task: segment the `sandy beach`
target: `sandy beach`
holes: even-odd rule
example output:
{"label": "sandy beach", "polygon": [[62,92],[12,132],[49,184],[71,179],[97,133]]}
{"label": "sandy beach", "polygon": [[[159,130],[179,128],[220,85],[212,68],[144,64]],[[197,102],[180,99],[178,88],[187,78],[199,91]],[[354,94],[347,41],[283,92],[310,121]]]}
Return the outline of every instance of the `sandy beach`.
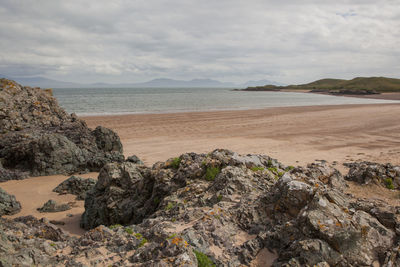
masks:
{"label": "sandy beach", "polygon": [[[252,153],[267,154],[288,165],[303,165],[319,160],[326,160],[344,173],[348,170],[341,163],[359,160],[365,160],[386,163],[400,164],[400,104],[395,104],[377,105],[355,105],[292,107],[237,111],[202,112],[106,116],[83,117],[89,127],[94,128],[99,125],[111,128],[119,134],[124,147],[124,156],[137,155],[148,165],[188,152],[207,153],[216,148],[226,148],[243,154]],[[19,181],[9,181],[1,184],[2,188],[15,196],[22,203],[22,211],[12,217],[31,215],[64,222],[61,228],[72,234],[79,235],[85,232],[79,226],[80,217],[84,210],[84,201],[76,201],[73,195],[59,195],[51,191],[70,176],[57,175],[37,177]],[[378,197],[394,205],[400,205],[400,201],[395,193],[383,188],[373,186],[368,189],[350,183],[350,192],[361,197],[370,196],[369,192],[380,192]],[[53,199],[60,203],[75,202],[73,209],[64,212],[50,213],[39,213],[36,209],[42,206],[48,199]],[[79,176],[97,178],[97,173],[90,173]],[[72,218],[66,215],[72,213]]]}
{"label": "sandy beach", "polygon": [[148,164],[174,157],[186,152],[208,153],[216,148],[226,148],[241,153],[257,153],[266,154],[275,158],[288,165],[302,165],[323,159],[331,163],[337,162],[338,169],[344,170],[342,163],[351,161],[364,160],[400,164],[400,104],[376,104],[374,105],[348,105],[272,108],[256,110],[174,113],[170,114],[151,114],[83,117],[89,127],[93,128],[98,125],[109,127],[118,133],[124,146],[124,154],[127,156],[135,154]]}

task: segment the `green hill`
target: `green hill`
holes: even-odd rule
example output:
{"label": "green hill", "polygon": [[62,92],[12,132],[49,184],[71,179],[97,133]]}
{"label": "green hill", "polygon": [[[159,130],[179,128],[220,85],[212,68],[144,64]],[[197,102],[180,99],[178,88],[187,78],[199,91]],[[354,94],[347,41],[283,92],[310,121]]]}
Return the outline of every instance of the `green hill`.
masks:
{"label": "green hill", "polygon": [[321,91],[344,90],[370,90],[375,91],[380,93],[385,92],[400,92],[400,79],[381,77],[358,77],[351,80],[333,79],[323,79],[319,80],[306,84],[283,86],[277,86],[269,85],[257,87],[250,87],[244,90],[253,91],[268,91],[285,89],[300,90],[317,90]]}

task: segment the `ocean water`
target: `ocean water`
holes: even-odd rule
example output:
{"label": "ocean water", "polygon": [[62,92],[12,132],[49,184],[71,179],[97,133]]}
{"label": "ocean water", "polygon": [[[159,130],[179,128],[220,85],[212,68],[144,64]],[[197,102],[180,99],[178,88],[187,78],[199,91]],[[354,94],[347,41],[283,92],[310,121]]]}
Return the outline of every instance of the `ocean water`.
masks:
{"label": "ocean water", "polygon": [[68,113],[75,113],[80,116],[101,115],[147,113],[163,113],[193,111],[239,110],[275,107],[325,105],[356,104],[391,103],[399,103],[394,101],[366,99],[347,97],[341,97],[325,95],[304,93],[280,92],[245,92],[222,88],[78,88],[66,88],[64,89],[53,89],[53,92],[59,103]]}

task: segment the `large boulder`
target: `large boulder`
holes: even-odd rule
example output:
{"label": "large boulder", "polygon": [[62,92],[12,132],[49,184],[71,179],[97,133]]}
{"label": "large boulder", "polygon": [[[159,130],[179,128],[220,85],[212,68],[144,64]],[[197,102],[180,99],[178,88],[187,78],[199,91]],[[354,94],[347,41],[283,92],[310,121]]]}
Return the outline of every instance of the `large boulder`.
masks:
{"label": "large boulder", "polygon": [[119,137],[116,133],[109,129],[101,126],[98,126],[92,133],[92,134],[95,138],[97,146],[100,150],[105,151],[111,152],[112,151],[122,151],[122,145]]}
{"label": "large boulder", "polygon": [[125,159],[122,154],[122,146],[117,134],[110,130],[103,127],[98,127],[93,131],[89,129],[84,121],[80,120],[73,114],[69,115],[58,105],[56,100],[47,91],[36,88],[24,87],[10,80],[0,79],[0,156],[3,162],[3,167],[13,172],[6,178],[18,177],[18,171],[27,172],[34,176],[56,174],[66,174],[84,171],[99,171],[106,163],[116,161],[121,162]]}
{"label": "large boulder", "polygon": [[[13,168],[28,171],[30,171],[32,176],[49,175],[57,173],[67,174],[86,167],[85,166],[90,153],[81,149],[66,137],[60,134],[49,133],[39,134],[27,134],[21,135],[18,133],[13,134],[14,140],[10,141],[9,145],[3,148],[4,158],[8,164],[13,163]],[[6,137],[3,142],[8,138]]]}
{"label": "large boulder", "polygon": [[11,195],[9,194],[1,188],[0,189],[0,216],[5,215],[12,215],[18,213],[21,209],[21,205],[16,199],[14,195]]}
{"label": "large boulder", "polygon": [[154,179],[148,175],[149,170],[130,162],[125,162],[120,164],[116,163],[107,164],[100,172],[97,183],[92,190],[88,191],[85,201],[85,211],[82,217],[81,226],[87,229],[93,228],[102,224],[106,225],[119,224],[138,223],[149,214],[153,212],[158,203],[152,199],[158,196],[152,196],[154,184]]}

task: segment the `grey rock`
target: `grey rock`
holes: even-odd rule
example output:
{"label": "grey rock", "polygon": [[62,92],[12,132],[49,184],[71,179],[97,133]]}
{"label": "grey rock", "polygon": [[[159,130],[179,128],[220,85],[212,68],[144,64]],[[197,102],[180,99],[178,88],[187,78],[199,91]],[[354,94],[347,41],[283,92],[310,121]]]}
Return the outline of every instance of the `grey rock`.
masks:
{"label": "grey rock", "polygon": [[1,188],[0,189],[0,216],[5,215],[12,215],[18,213],[21,209],[21,205],[16,199],[14,195],[11,195],[9,194]]}
{"label": "grey rock", "polygon": [[92,131],[92,134],[95,138],[96,143],[98,148],[102,151],[106,151],[109,152],[114,151],[123,153],[123,148],[119,137],[116,133],[109,129],[101,126],[97,126],[95,130]]}
{"label": "grey rock", "polygon": [[38,211],[43,212],[59,212],[68,210],[72,208],[69,204],[63,203],[64,204],[59,204],[55,201],[53,200],[49,200],[40,208],[37,209]]}
{"label": "grey rock", "polygon": [[395,230],[396,226],[400,224],[400,223],[397,217],[397,212],[395,207],[389,206],[386,202],[374,199],[375,200],[367,199],[355,199],[350,202],[350,207],[356,210],[361,210],[366,212],[378,219],[381,224],[390,229]]}
{"label": "grey rock", "polygon": [[[307,169],[299,168],[284,175],[268,194],[269,212],[273,220],[272,227],[268,234],[272,240],[267,242],[271,247],[279,248],[280,256],[277,262],[283,267],[294,260],[302,266],[307,264],[311,266],[323,262],[336,266],[338,264],[357,266],[370,266],[389,250],[393,247],[395,240],[395,234],[393,230],[387,228],[370,214],[356,208],[363,206],[353,204],[354,200],[341,192],[342,186],[340,175],[334,175],[337,182],[333,183],[325,177],[333,177],[328,173],[333,173],[328,169],[321,170],[320,166],[309,165]],[[298,240],[294,243],[290,240]]]}
{"label": "grey rock", "polygon": [[179,157],[155,164],[151,167],[127,161],[120,163],[109,163],[102,168],[95,186],[90,189],[85,200],[85,212],[82,218],[82,224],[88,231],[80,238],[67,236],[43,219],[39,221],[31,217],[25,217],[13,220],[0,219],[0,257],[6,264],[15,265],[110,266],[198,266],[198,256],[218,266],[251,266],[261,251],[266,248],[277,257],[272,266],[369,266],[379,264],[383,266],[397,266],[399,262],[400,225],[397,220],[398,209],[380,201],[355,198],[342,192],[347,186],[341,174],[323,162],[286,171],[284,166],[266,156],[258,155],[243,156],[227,150],[218,149],[208,154],[187,153]]}
{"label": "grey rock", "polygon": [[143,165],[144,163],[135,155],[131,155],[133,156],[129,156],[126,160],[126,161],[131,162],[137,164]]}
{"label": "grey rock", "polygon": [[343,164],[350,168],[348,174],[345,178],[347,180],[356,182],[360,184],[365,184],[374,183],[392,189],[400,189],[400,166],[394,166],[389,163],[387,164],[382,164],[370,162],[357,162],[353,163],[349,163]]}
{"label": "grey rock", "polygon": [[306,265],[311,266],[318,266],[319,263],[326,262],[328,265],[325,266],[337,266],[341,262],[343,262],[343,257],[327,243],[325,241],[318,239],[306,239],[304,240],[294,241],[287,250],[282,253],[281,258],[296,258],[298,262],[303,264],[302,266]]}
{"label": "grey rock", "polygon": [[102,224],[106,225],[136,223],[140,222],[146,215],[154,210],[157,205],[153,199],[157,196],[152,197],[152,187],[154,184],[154,179],[147,177],[145,171],[141,169],[135,164],[128,162],[119,164],[117,163],[111,163],[105,166],[100,172],[97,183],[93,189],[88,192],[85,201],[85,211],[82,217],[81,226],[86,229],[92,228]]}
{"label": "grey rock", "polygon": [[10,180],[22,180],[28,177],[27,173],[22,172],[18,170],[14,170],[6,169],[1,166],[0,167],[0,182],[4,182]]}
{"label": "grey rock", "polygon": [[81,177],[75,176],[71,176],[71,177],[61,183],[55,188],[52,190],[60,194],[67,194],[67,193],[71,194],[76,195],[78,200],[84,200],[88,191],[93,188],[96,183],[96,180],[91,178],[87,178],[87,179]]}
{"label": "grey rock", "polygon": [[92,131],[87,127],[85,122],[77,118],[74,114],[70,115],[65,112],[51,95],[39,88],[24,87],[10,80],[0,79],[0,131],[0,157],[3,161],[3,167],[10,172],[3,175],[0,167],[0,180],[15,179],[23,178],[18,171],[27,172],[34,176],[56,174],[65,174],[90,170],[98,172],[106,163],[116,161],[122,162],[124,158],[122,154],[122,147],[118,135],[112,131],[103,127],[99,127]]}

